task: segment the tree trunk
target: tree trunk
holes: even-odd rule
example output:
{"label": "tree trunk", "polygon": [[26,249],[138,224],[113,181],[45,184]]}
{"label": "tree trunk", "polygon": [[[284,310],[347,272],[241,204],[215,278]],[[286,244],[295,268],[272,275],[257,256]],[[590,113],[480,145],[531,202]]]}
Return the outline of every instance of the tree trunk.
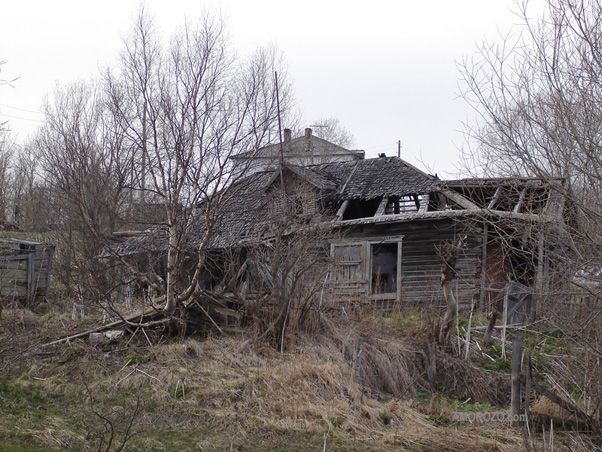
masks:
{"label": "tree trunk", "polygon": [[491,339],[494,328],[499,314],[499,309],[496,307],[490,316],[488,325],[486,331],[482,340],[482,347],[488,347],[491,343]]}
{"label": "tree trunk", "polygon": [[176,244],[177,237],[175,229],[176,229],[175,225],[173,222],[169,228],[169,237],[168,242],[169,244],[167,260],[166,283],[166,299],[164,309],[165,312],[170,314],[174,312],[177,304],[177,284],[176,280],[177,268],[177,242]]}
{"label": "tree trunk", "polygon": [[458,256],[459,245],[458,243],[449,247],[444,256],[444,264],[441,271],[441,283],[447,307],[445,315],[440,328],[438,339],[438,344],[443,345],[446,343],[449,332],[451,330],[455,316],[457,307],[457,302],[451,290],[451,282],[456,275],[456,270],[455,268]]}
{"label": "tree trunk", "polygon": [[447,307],[445,315],[440,328],[438,343],[443,346],[446,342],[448,334],[452,327],[456,312],[457,302],[450,287],[451,281],[447,280],[442,283],[444,295],[446,302]]}

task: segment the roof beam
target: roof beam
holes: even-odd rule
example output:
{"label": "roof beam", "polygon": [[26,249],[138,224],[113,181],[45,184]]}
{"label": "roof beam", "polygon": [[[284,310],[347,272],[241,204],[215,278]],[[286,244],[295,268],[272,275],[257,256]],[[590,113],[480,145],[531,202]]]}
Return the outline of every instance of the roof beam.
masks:
{"label": "roof beam", "polygon": [[514,213],[518,213],[520,210],[524,201],[524,200],[526,193],[527,187],[524,187],[520,194],[519,199],[513,210]]}
{"label": "roof beam", "polygon": [[342,204],[338,210],[336,214],[337,220],[341,220],[343,217],[344,213],[347,208],[349,204],[349,200],[345,200]]}
{"label": "roof beam", "polygon": [[493,208],[499,197],[501,192],[502,187],[503,186],[499,185],[496,190],[493,197],[492,198],[487,207],[488,210],[494,209]]}
{"label": "roof beam", "polygon": [[443,194],[449,199],[453,201],[462,207],[467,210],[482,210],[479,206],[468,199],[462,195],[452,190],[446,189],[442,189],[441,192]]}

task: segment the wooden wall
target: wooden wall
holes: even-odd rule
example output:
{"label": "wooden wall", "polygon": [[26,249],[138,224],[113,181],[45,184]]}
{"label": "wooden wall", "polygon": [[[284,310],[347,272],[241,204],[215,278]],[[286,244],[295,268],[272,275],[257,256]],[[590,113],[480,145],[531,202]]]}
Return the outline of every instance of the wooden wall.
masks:
{"label": "wooden wall", "polygon": [[49,244],[11,239],[0,239],[0,300],[27,304],[44,297],[50,284],[50,275],[54,246]]}
{"label": "wooden wall", "polygon": [[[483,242],[482,229],[474,224],[466,225],[447,219],[439,220],[419,221],[388,224],[356,226],[345,233],[345,238],[340,243],[365,243],[362,249],[362,259],[366,259],[369,252],[369,243],[382,239],[390,241],[398,237],[401,241],[401,285],[398,299],[403,307],[424,306],[439,306],[445,304],[440,283],[441,273],[443,262],[438,250],[447,244],[453,243],[457,238],[466,236],[456,267],[458,273],[452,284],[452,288],[461,308],[468,309],[474,301],[479,299],[481,293]],[[337,281],[332,281],[335,300],[340,301],[347,297],[352,301],[360,299],[368,301],[370,289],[368,281],[368,270],[364,268],[361,272],[364,277],[361,284],[352,285],[347,279],[337,289]],[[333,273],[336,280],[336,269]]]}

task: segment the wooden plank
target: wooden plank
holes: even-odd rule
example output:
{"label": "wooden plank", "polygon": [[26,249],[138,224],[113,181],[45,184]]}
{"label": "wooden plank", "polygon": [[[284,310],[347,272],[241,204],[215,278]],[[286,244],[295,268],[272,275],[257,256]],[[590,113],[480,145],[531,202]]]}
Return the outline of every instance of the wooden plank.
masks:
{"label": "wooden plank", "polygon": [[33,255],[28,255],[27,279],[27,293],[26,300],[28,304],[32,302],[33,293],[35,290],[34,270],[34,266]]}
{"label": "wooden plank", "polygon": [[26,280],[27,278],[27,273],[26,269],[9,268],[7,269],[0,269],[0,281],[7,281],[15,279],[19,279]]}
{"label": "wooden plank", "polygon": [[0,288],[0,296],[4,298],[15,298],[13,297],[21,298],[25,297],[27,295],[27,291],[25,287],[20,287],[16,286],[18,287],[8,288]]}

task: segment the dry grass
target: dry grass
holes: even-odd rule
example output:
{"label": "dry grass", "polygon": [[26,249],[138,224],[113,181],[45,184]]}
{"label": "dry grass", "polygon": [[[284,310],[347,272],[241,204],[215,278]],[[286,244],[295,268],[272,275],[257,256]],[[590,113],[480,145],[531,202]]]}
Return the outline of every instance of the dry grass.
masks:
{"label": "dry grass", "polygon": [[[175,388],[184,385],[184,393],[178,403],[180,411],[196,414],[186,420],[187,428],[200,428],[205,425],[234,427],[252,437],[263,431],[298,432],[322,435],[329,432],[373,447],[379,445],[385,450],[393,446],[400,450],[417,444],[418,450],[460,450],[469,442],[473,450],[514,450],[521,440],[515,432],[502,427],[494,434],[486,435],[481,427],[461,426],[440,427],[415,408],[411,396],[425,384],[420,370],[421,352],[410,347],[402,338],[374,335],[369,337],[362,331],[364,327],[337,330],[335,339],[302,337],[283,355],[268,349],[243,348],[241,338],[211,338],[203,342],[188,340],[157,348],[152,361],[140,366],[150,377],[138,372],[122,381],[124,371],[113,376],[107,383],[130,391],[144,382],[150,386],[156,400],[173,401]],[[364,342],[361,363],[354,367],[350,353],[359,338]]]}
{"label": "dry grass", "polygon": [[[2,327],[1,359],[7,375],[12,375],[19,390],[43,395],[57,406],[45,414],[42,423],[32,423],[30,413],[10,413],[10,423],[17,422],[40,443],[60,450],[83,450],[88,447],[87,432],[100,430],[99,424],[93,424],[95,411],[118,414],[132,409],[133,400],[139,395],[146,406],[136,421],[136,427],[145,432],[136,439],[128,450],[322,450],[324,437],[329,450],[509,451],[523,449],[521,433],[502,424],[472,425],[467,423],[443,425],[435,421],[451,417],[450,406],[434,405],[425,411],[416,400],[419,392],[432,389],[424,368],[433,352],[437,370],[435,377],[450,398],[465,394],[495,403],[499,395],[496,379],[463,361],[427,347],[428,338],[418,331],[400,329],[395,320],[369,316],[357,321],[332,322],[321,335],[309,336],[298,335],[282,354],[260,344],[249,346],[244,337],[211,337],[201,341],[193,339],[166,342],[150,335],[151,340],[162,345],[149,346],[146,338],[139,332],[126,348],[124,342],[107,348],[92,347],[84,341],[49,347],[39,354],[40,337],[50,331],[50,339],[72,328],[73,324],[56,317],[38,317],[25,312],[5,312]],[[0,444],[12,427],[0,421]],[[20,361],[8,358],[19,351],[23,352]],[[178,439],[167,445],[167,432]],[[282,446],[296,441],[307,446]],[[232,437],[237,438],[239,446],[233,447]],[[11,333],[18,341],[8,341]]]}

